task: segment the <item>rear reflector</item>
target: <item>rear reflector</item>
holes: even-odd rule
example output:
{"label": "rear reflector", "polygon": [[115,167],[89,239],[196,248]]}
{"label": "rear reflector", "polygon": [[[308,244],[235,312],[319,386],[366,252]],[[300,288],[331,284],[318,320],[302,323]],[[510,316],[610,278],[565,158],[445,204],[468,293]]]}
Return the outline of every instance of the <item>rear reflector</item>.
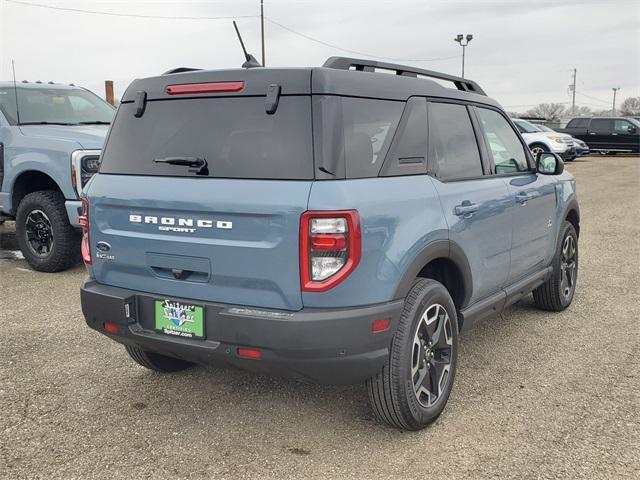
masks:
{"label": "rear reflector", "polygon": [[105,331],[109,332],[110,333],[115,334],[119,333],[119,327],[117,324],[109,322],[105,322],[103,326],[104,326]]}
{"label": "rear reflector", "polygon": [[261,351],[256,349],[242,348],[238,348],[237,351],[239,357],[250,359],[257,360],[261,359]]}
{"label": "rear reflector", "polygon": [[391,320],[392,319],[378,319],[380,320],[375,320],[372,322],[372,326],[371,328],[373,333],[377,333],[381,332],[386,331],[390,328]]}
{"label": "rear reflector", "polygon": [[244,81],[234,81],[232,82],[220,82],[202,83],[184,84],[170,85],[166,87],[166,93],[169,95],[194,94],[213,93],[240,92],[244,87]]}

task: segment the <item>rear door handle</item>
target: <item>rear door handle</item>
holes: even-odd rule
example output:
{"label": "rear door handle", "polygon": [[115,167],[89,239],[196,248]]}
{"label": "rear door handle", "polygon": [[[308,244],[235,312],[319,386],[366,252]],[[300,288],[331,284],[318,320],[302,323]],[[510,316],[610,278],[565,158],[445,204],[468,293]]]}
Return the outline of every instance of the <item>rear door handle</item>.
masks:
{"label": "rear door handle", "polygon": [[472,203],[468,200],[464,200],[460,205],[455,206],[454,211],[455,215],[460,216],[465,216],[470,215],[478,211],[479,207],[478,204]]}
{"label": "rear door handle", "polygon": [[589,135],[596,135],[596,132],[589,132]]}

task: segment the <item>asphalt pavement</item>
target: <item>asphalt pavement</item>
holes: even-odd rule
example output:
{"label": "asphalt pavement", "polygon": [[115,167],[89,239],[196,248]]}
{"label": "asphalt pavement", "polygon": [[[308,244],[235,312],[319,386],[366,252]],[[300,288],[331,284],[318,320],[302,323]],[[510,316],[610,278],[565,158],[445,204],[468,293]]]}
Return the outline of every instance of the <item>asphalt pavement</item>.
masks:
{"label": "asphalt pavement", "polygon": [[168,375],[154,374],[131,362],[122,347],[86,327],[79,305],[79,285],[85,274],[83,266],[56,275],[33,272],[17,252],[12,222],[0,227],[0,479],[113,479],[358,478],[424,479],[429,478],[640,478],[640,469],[640,197],[640,158],[591,156],[566,165],[577,178],[582,213],[578,286],[572,307],[558,315],[535,309],[530,296],[496,318],[484,321],[462,337],[457,376],[452,396],[442,416],[426,431],[406,433],[375,424],[364,386],[332,387],[310,385],[233,370],[199,367],[183,373]]}

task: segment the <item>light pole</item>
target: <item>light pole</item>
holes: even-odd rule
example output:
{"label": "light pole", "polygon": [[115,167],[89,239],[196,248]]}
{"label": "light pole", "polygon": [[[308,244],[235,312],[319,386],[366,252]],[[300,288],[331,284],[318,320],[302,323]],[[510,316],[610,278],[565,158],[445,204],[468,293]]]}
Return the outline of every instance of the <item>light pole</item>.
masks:
{"label": "light pole", "polygon": [[616,100],[616,95],[618,90],[620,90],[620,87],[614,87],[613,89],[612,87],[613,93],[613,100],[612,111],[612,115],[616,116],[616,106],[615,108]]}
{"label": "light pole", "polygon": [[[462,63],[462,78],[464,78],[465,55],[465,53],[466,47],[473,38],[473,34],[467,34],[466,37],[462,34],[458,34],[454,39],[454,41],[459,43],[462,47],[463,48]],[[466,42],[463,41],[466,40]]]}

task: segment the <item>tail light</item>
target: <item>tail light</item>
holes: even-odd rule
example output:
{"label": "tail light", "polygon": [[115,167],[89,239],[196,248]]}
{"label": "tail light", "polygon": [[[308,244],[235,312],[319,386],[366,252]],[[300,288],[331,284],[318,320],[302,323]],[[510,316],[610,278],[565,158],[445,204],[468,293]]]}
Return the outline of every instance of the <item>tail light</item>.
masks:
{"label": "tail light", "polygon": [[89,207],[89,200],[85,197],[81,197],[82,207],[82,212],[78,219],[80,225],[82,229],[81,251],[83,262],[88,265],[92,264],[91,252],[90,248]]}
{"label": "tail light", "polygon": [[358,212],[354,209],[344,211],[307,211],[302,214],[300,230],[300,266],[302,291],[313,292],[322,292],[334,287],[345,279],[357,266],[361,257],[361,232]]}

